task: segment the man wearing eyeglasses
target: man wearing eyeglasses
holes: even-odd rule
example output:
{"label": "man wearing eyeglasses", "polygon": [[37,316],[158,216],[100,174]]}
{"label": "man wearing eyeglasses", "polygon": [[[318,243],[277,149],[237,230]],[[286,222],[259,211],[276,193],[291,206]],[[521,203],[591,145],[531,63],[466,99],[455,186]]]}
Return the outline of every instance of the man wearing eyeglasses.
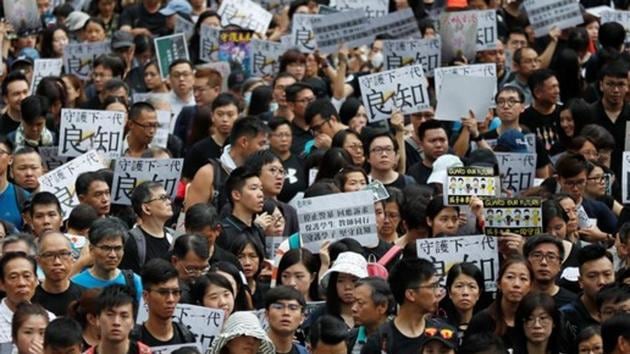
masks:
{"label": "man wearing eyeglasses", "polygon": [[45,276],[44,280],[37,286],[32,302],[37,303],[58,316],[65,316],[70,303],[80,298],[83,291],[82,287],[70,281],[70,275],[73,263],[72,252],[70,241],[66,236],[59,232],[49,232],[39,236],[38,248],[39,252],[37,258],[39,267],[43,272]]}
{"label": "man wearing eyeglasses", "polygon": [[292,135],[293,137],[291,149],[292,154],[303,155],[305,146],[308,141],[312,140],[313,136],[310,132],[310,126],[306,123],[305,118],[306,107],[316,99],[313,89],[307,84],[299,82],[288,86],[285,90],[288,107],[293,114],[293,119],[291,122]]}
{"label": "man wearing eyeglasses", "polygon": [[277,353],[303,354],[307,353],[306,348],[298,344],[294,343],[293,339],[297,330],[304,320],[304,312],[306,303],[302,294],[294,288],[286,286],[278,286],[269,290],[265,297],[265,313],[269,327],[267,333],[274,345]]}
{"label": "man wearing eyeglasses", "polygon": [[132,333],[132,337],[151,347],[157,346],[174,345],[195,342],[195,337],[185,326],[178,322],[174,322],[172,319],[176,306],[180,299],[181,293],[177,270],[165,259],[151,259],[143,269],[142,276],[144,304],[147,306],[148,318],[143,324],[137,325]]}
{"label": "man wearing eyeglasses", "polygon": [[170,84],[171,90],[168,94],[168,100],[170,104],[173,117],[177,117],[184,106],[195,106],[195,98],[193,93],[194,75],[194,71],[193,64],[187,59],[179,59],[172,62],[169,67],[169,74],[168,78]]}
{"label": "man wearing eyeglasses", "polygon": [[348,129],[348,127],[342,123],[337,110],[329,99],[318,99],[308,105],[305,111],[304,120],[309,127],[315,139],[315,142],[318,148],[329,148],[336,133],[342,130]]}
{"label": "man wearing eyeglasses", "polygon": [[127,134],[124,140],[123,147],[124,155],[131,157],[143,157],[149,148],[152,141],[155,136],[159,126],[157,117],[157,113],[154,107],[148,103],[144,102],[138,102],[131,107],[126,125],[127,125]]}
{"label": "man wearing eyeglasses", "polygon": [[135,187],[130,197],[133,209],[139,219],[138,224],[128,232],[130,236],[125,245],[124,255],[120,265],[120,269],[129,269],[139,274],[146,261],[156,258],[163,258],[168,254],[176,234],[175,230],[165,227],[167,221],[173,216],[173,212],[170,197],[160,182],[146,181]]}
{"label": "man wearing eyeglasses", "polygon": [[513,80],[507,83],[506,85],[518,87],[523,92],[524,96],[523,104],[527,105],[531,104],[532,98],[532,93],[528,86],[528,79],[533,71],[539,68],[540,64],[540,60],[538,54],[535,49],[528,47],[518,48],[514,53],[512,66],[513,70],[516,74]]}

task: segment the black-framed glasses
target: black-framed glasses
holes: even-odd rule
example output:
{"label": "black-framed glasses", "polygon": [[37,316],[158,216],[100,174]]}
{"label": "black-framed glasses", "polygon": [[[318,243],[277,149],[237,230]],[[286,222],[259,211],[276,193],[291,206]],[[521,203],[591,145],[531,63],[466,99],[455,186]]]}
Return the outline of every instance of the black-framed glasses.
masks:
{"label": "black-framed glasses", "polygon": [[322,123],[314,125],[311,126],[311,131],[317,134],[319,134],[319,133],[323,126],[329,122],[330,118],[329,119],[325,119]]}
{"label": "black-framed glasses", "polygon": [[143,203],[150,203],[156,201],[160,201],[164,202],[168,200],[170,200],[170,196],[168,196],[167,194],[163,194],[155,198],[151,199],[148,200]]}
{"label": "black-framed glasses", "polygon": [[146,130],[147,129],[155,129],[159,128],[159,124],[158,122],[143,124],[144,123],[140,123],[134,120],[131,120],[132,123]]}
{"label": "black-framed glasses", "polygon": [[72,255],[72,251],[60,251],[58,252],[45,252],[39,255],[39,258],[46,261],[54,261],[54,259],[58,258],[61,260],[66,260],[70,259]]}
{"label": "black-framed glasses", "polygon": [[549,253],[545,254],[541,252],[534,252],[529,255],[530,256],[528,257],[537,262],[541,262],[544,259],[549,262],[551,263],[555,263],[560,261],[560,256],[552,253]]}
{"label": "black-framed glasses", "polygon": [[512,108],[513,107],[518,103],[522,103],[522,101],[515,99],[511,98],[509,99],[497,99],[496,101],[496,105],[499,106],[507,105],[508,108]]}
{"label": "black-framed glasses", "polygon": [[97,245],[93,246],[95,247],[107,254],[111,253],[112,251],[117,254],[122,252],[124,248],[124,246],[122,245],[118,246],[102,245]]}

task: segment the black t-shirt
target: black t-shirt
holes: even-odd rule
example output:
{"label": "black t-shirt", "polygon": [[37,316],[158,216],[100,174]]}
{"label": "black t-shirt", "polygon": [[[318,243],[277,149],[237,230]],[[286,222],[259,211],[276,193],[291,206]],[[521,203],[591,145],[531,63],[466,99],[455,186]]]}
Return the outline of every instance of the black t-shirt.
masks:
{"label": "black t-shirt", "polygon": [[625,145],[625,140],[626,124],[630,119],[630,105],[624,104],[622,110],[614,122],[608,117],[600,100],[591,105],[591,116],[594,122],[609,131],[612,136],[614,137],[616,146],[612,153],[611,160],[611,168],[617,177],[617,179],[620,179],[622,168],[622,156]]}
{"label": "black t-shirt", "polygon": [[394,187],[399,189],[402,190],[409,184],[414,184],[415,182],[414,178],[410,176],[402,174],[399,174],[398,178],[392,182],[388,184],[384,184],[385,187]]}
{"label": "black t-shirt", "polygon": [[188,343],[185,339],[178,326],[173,322],[173,335],[171,339],[167,341],[162,341],[154,338],[143,323],[139,329],[139,340],[143,343],[151,347],[159,346],[174,345]]}
{"label": "black t-shirt", "polygon": [[15,121],[9,117],[8,113],[5,112],[1,117],[0,115],[0,134],[5,136],[14,131],[19,127],[20,123],[19,121]]}
{"label": "black t-shirt", "polygon": [[418,184],[422,185],[426,185],[428,179],[432,172],[432,167],[428,167],[421,162],[423,161],[419,161],[419,162],[415,164],[408,169],[407,174],[411,176],[415,179]]}
{"label": "black t-shirt", "polygon": [[534,133],[541,142],[545,150],[552,156],[563,151],[563,148],[560,144],[558,133],[560,129],[559,123],[561,106],[556,104],[555,110],[551,113],[546,115],[539,112],[530,106],[523,111],[520,116],[520,123],[527,127],[530,131]]}
{"label": "black t-shirt", "polygon": [[[477,333],[494,332],[496,328],[496,321],[495,317],[491,314],[488,308],[486,308],[473,316],[473,317],[469,323],[465,336]],[[506,326],[506,332],[501,337],[507,349],[512,349],[514,346],[514,340],[516,333],[515,327]]]}
{"label": "black t-shirt", "polygon": [[[166,258],[171,247],[167,237],[158,238],[151,235],[146,232],[140,227],[136,227],[141,231],[144,237],[146,246],[145,263],[151,259],[156,258]],[[140,263],[138,252],[137,244],[133,238],[129,237],[128,241],[125,242],[125,246],[123,258],[119,267],[121,269],[128,269],[133,270],[136,274],[141,274],[141,268],[145,265]]]}
{"label": "black t-shirt", "polygon": [[[548,152],[545,150],[543,142],[536,136],[535,146],[536,158],[536,168],[539,169],[544,167],[551,163]],[[488,140],[498,139],[499,137],[498,131],[495,128],[494,130],[481,134],[482,138]],[[527,134],[531,132],[527,129],[522,129],[522,134]]]}
{"label": "black t-shirt", "polygon": [[41,284],[37,286],[35,293],[31,301],[38,304],[42,305],[43,307],[57,316],[66,316],[68,305],[72,302],[80,298],[84,288],[70,281],[70,285],[68,289],[62,293],[54,294],[48,292],[43,289]]}
{"label": "black t-shirt", "polygon": [[290,351],[289,352],[283,353],[276,351],[276,354],[299,354],[299,352],[295,344],[293,344]]}
{"label": "black t-shirt", "polygon": [[[394,354],[417,354],[424,343],[426,338],[424,333],[418,337],[412,338],[406,336],[399,331],[392,320],[382,325],[377,332],[371,335],[361,350],[361,354],[381,354],[383,349],[386,353]],[[430,326],[437,325],[435,320],[426,320],[425,328]]]}
{"label": "black t-shirt", "polygon": [[212,137],[207,137],[195,143],[186,154],[184,165],[183,176],[192,179],[198,170],[206,164],[209,159],[218,159],[221,155],[222,151],[222,147],[217,144]]}
{"label": "black t-shirt", "polygon": [[132,5],[124,9],[120,17],[120,26],[128,25],[134,28],[146,28],[157,36],[160,36],[168,34],[169,30],[166,25],[166,17],[158,12],[151,14],[145,8],[141,2],[140,4]]}
{"label": "black t-shirt", "polygon": [[559,309],[559,308],[576,300],[578,296],[574,293],[562,287],[559,287],[559,292],[554,295],[553,296],[556,308]]}
{"label": "black t-shirt", "polygon": [[313,139],[313,135],[311,134],[309,130],[305,130],[292,123],[291,122],[292,138],[292,145],[290,149],[292,153],[298,156],[302,156],[304,153],[305,146],[307,142]]}
{"label": "black t-shirt", "polygon": [[284,168],[286,172],[283,188],[278,196],[278,200],[288,203],[297,193],[305,190],[308,186],[307,176],[305,174],[303,161],[295,154],[291,154],[291,156],[286,160],[282,162]]}

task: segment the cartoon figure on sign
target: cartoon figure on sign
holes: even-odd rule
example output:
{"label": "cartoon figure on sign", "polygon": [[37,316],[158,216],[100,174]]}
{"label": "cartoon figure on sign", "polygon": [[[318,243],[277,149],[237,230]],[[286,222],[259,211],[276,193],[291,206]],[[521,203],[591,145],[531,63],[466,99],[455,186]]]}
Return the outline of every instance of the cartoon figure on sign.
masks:
{"label": "cartoon figure on sign", "polygon": [[448,184],[449,192],[450,195],[455,194],[456,190],[456,185],[457,181],[455,177],[451,177]]}
{"label": "cartoon figure on sign", "polygon": [[505,214],[505,225],[509,227],[510,226],[511,226],[513,219],[512,213],[510,209],[506,209]]}
{"label": "cartoon figure on sign", "polygon": [[495,180],[494,178],[490,178],[488,179],[487,192],[488,194],[486,195],[495,195]]}
{"label": "cartoon figure on sign", "polygon": [[488,209],[486,213],[486,220],[489,226],[493,226],[494,220],[494,213],[493,209]]}
{"label": "cartoon figure on sign", "polygon": [[514,221],[516,225],[516,226],[520,226],[521,218],[521,211],[518,209],[517,208],[514,212]]}
{"label": "cartoon figure on sign", "polygon": [[527,227],[531,226],[530,214],[530,210],[528,209],[524,209],[523,214],[523,226]]}
{"label": "cartoon figure on sign", "polygon": [[539,225],[540,221],[539,209],[534,209],[532,212],[532,221],[534,226]]}
{"label": "cartoon figure on sign", "polygon": [[495,214],[495,218],[496,226],[503,226],[504,219],[503,216],[503,212],[500,208],[499,210],[497,210]]}
{"label": "cartoon figure on sign", "polygon": [[457,181],[457,193],[459,194],[463,194],[464,192],[464,179],[460,177]]}
{"label": "cartoon figure on sign", "polygon": [[483,190],[481,191],[486,190],[486,178],[482,177],[480,180],[480,189]]}
{"label": "cartoon figure on sign", "polygon": [[479,192],[479,187],[480,187],[479,183],[479,179],[477,178],[473,178],[472,184],[472,188],[475,195],[476,194]]}

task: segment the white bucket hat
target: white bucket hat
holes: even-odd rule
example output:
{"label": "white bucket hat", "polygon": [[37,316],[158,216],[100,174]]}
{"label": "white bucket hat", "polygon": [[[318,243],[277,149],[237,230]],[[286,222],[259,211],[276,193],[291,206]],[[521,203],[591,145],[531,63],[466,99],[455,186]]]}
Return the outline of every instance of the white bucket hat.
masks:
{"label": "white bucket hat", "polygon": [[262,328],[258,319],[252,312],[244,311],[232,313],[225,323],[220,335],[216,337],[207,353],[210,354],[219,354],[224,346],[233,339],[242,336],[248,336],[256,338],[261,341],[257,354],[275,354],[275,347]]}
{"label": "white bucket hat", "polygon": [[339,254],[337,258],[330,269],[324,273],[320,282],[323,287],[326,288],[331,275],[335,272],[350,274],[360,279],[368,276],[367,265],[366,259],[361,255],[355,252],[344,252]]}

